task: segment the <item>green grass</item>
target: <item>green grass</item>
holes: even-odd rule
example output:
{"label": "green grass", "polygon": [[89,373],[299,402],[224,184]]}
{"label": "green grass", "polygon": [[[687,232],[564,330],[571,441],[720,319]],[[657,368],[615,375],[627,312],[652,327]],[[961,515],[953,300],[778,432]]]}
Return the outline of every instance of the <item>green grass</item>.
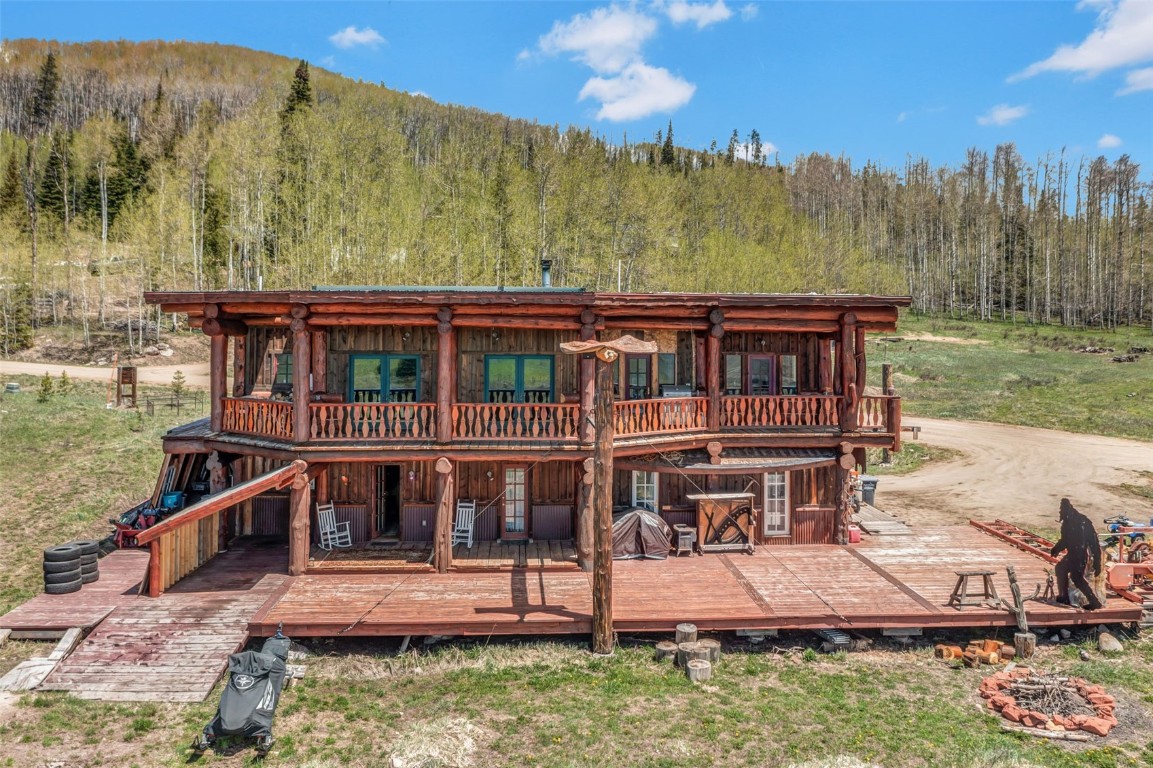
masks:
{"label": "green grass", "polygon": [[930,463],[949,461],[960,456],[961,452],[952,449],[911,441],[907,437],[902,440],[901,450],[897,452],[889,452],[889,463],[882,463],[883,453],[881,449],[868,449],[868,475],[903,475],[911,473]]}
{"label": "green grass", "polygon": [[[1120,354],[1132,346],[1153,347],[1153,337],[1148,328],[1119,330],[1113,333],[1048,327],[944,320],[906,315],[901,319],[897,333],[871,337],[868,346],[870,384],[878,386],[882,363],[892,363],[904,415],[999,422],[1153,441],[1153,355],[1144,355],[1135,363],[1109,363],[1110,355],[1089,354],[1073,351],[1083,346],[1114,347]],[[970,342],[922,340],[914,337],[925,334]]]}
{"label": "green grass", "polygon": [[106,519],[134,505],[151,493],[162,458],[161,436],[172,426],[197,419],[205,414],[184,408],[179,416],[165,409],[150,417],[141,411],[105,409],[105,385],[74,380],[71,394],[56,394],[47,402],[38,402],[39,378],[20,376],[11,378],[22,385],[23,393],[0,395],[0,420],[3,438],[0,464],[3,492],[0,496],[0,546],[4,564],[0,571],[0,614],[5,612],[40,591],[41,549],[77,538],[103,538],[112,530]]}

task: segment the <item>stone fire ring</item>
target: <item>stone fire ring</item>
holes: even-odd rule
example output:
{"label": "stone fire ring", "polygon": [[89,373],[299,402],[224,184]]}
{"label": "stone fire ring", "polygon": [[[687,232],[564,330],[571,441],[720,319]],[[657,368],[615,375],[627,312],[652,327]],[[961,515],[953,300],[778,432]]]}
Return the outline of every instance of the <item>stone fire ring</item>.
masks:
{"label": "stone fire ring", "polygon": [[987,706],[1009,720],[1028,727],[1050,730],[1081,730],[1099,736],[1106,736],[1118,722],[1114,714],[1115,698],[1106,693],[1102,686],[1091,684],[1081,678],[1069,677],[1069,682],[1095,712],[1097,716],[1075,715],[1068,717],[1033,711],[1018,706],[1015,698],[1003,691],[1012,686],[1014,682],[1034,676],[1035,672],[1031,668],[1019,667],[1011,671],[1002,671],[982,680],[980,687],[980,695],[987,700]]}

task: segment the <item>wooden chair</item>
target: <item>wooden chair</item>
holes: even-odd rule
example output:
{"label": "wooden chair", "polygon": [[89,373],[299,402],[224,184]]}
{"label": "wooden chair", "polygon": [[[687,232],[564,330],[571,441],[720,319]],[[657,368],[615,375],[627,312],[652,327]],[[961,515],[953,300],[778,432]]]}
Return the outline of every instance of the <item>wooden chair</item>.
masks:
{"label": "wooden chair", "polygon": [[331,502],[323,505],[317,503],[317,516],[320,541],[319,545],[321,549],[330,550],[334,547],[348,548],[352,546],[350,525],[348,521],[336,523],[334,506]]}
{"label": "wooden chair", "polygon": [[452,534],[451,545],[465,543],[469,549],[473,546],[473,537],[476,515],[476,500],[457,500],[455,519]]}

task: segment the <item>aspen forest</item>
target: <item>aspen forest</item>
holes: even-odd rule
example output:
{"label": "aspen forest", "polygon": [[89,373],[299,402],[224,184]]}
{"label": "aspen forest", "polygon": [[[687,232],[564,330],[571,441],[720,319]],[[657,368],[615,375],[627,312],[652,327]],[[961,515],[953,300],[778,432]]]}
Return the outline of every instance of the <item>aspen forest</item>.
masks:
{"label": "aspen forest", "polygon": [[812,154],[787,161],[764,153],[756,126],[716,126],[717,140],[706,150],[677,146],[673,117],[652,134],[611,143],[589,127],[541,125],[525,117],[491,114],[345,78],[277,55],[217,44],[117,42],[74,44],[5,40],[0,57],[0,285],[3,351],[26,347],[37,324],[123,324],[133,345],[156,320],[142,304],[141,290],[275,289],[341,285],[540,285],[540,259],[552,260],[554,285],[603,290],[910,294],[915,311],[953,316],[1105,328],[1153,322],[1153,179],[1129,159],[1072,155],[1059,147],[1043,157],[1023,158],[1012,144],[969,149],[946,167],[912,156],[899,168],[881,167],[868,159]]}

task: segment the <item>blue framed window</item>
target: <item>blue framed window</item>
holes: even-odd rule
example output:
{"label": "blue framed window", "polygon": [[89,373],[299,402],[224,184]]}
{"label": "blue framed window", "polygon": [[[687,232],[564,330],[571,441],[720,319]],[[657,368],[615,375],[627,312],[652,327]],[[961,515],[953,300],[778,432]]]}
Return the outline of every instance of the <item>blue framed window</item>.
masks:
{"label": "blue framed window", "polygon": [[348,402],[418,402],[420,398],[420,357],[413,355],[365,355],[357,354],[350,357],[348,383]]}
{"label": "blue framed window", "polygon": [[554,401],[555,385],[554,357],[545,355],[486,355],[485,360],[485,401],[491,403],[550,403]]}

